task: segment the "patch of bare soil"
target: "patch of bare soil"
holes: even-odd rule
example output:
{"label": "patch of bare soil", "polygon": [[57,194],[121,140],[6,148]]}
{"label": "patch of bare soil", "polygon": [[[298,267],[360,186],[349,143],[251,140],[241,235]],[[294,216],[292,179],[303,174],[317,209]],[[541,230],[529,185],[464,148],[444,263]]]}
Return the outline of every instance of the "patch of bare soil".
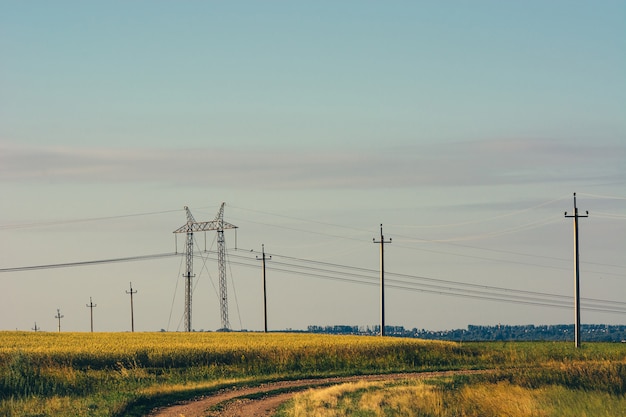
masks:
{"label": "patch of bare soil", "polygon": [[[269,417],[283,403],[291,398],[295,393],[304,389],[366,380],[371,381],[390,381],[394,380],[439,377],[483,372],[485,371],[442,371],[438,372],[407,373],[380,375],[365,375],[345,377],[283,381],[269,383],[253,387],[227,389],[208,396],[199,398],[192,401],[157,409],[150,413],[147,417],[233,417],[237,416],[256,417]],[[249,399],[252,395],[255,399]]]}

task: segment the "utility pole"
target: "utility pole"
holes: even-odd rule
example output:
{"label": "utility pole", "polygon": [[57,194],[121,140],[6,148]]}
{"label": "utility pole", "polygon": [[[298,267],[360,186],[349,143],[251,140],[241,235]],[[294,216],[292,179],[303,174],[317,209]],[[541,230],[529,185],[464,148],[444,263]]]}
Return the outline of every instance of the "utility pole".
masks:
{"label": "utility pole", "polygon": [[569,215],[565,211],[565,218],[573,218],[574,232],[574,277],[575,283],[574,288],[575,304],[574,302],[575,310],[575,347],[579,348],[581,343],[580,336],[580,309],[579,276],[579,254],[578,231],[578,219],[581,218],[588,217],[589,212],[587,210],[585,215],[579,215],[576,200],[576,193],[573,193],[574,205],[574,215]]}
{"label": "utility pole", "polygon": [[65,317],[64,316],[60,314],[60,309],[57,309],[57,316],[56,314],[55,318],[58,319],[58,331],[60,334],[61,330],[61,318]]}
{"label": "utility pole", "polygon": [[373,243],[380,243],[380,323],[380,335],[383,336],[385,335],[385,306],[384,283],[384,245],[392,242],[391,238],[387,241],[384,240],[382,223],[380,226],[380,240],[376,241],[374,237]]}
{"label": "utility pole", "polygon": [[262,258],[256,257],[257,260],[262,260],[262,265],[263,287],[263,295],[264,317],[264,331],[266,334],[268,330],[267,321],[267,316],[266,293],[266,259],[270,259],[271,259],[271,255],[267,258],[264,249],[264,244],[262,244]]}
{"label": "utility pole", "polygon": [[93,305],[92,299],[90,296],[90,303],[86,305],[89,309],[90,307],[91,328],[91,332],[93,333],[93,308],[98,306],[94,304]]}
{"label": "utility pole", "polygon": [[37,324],[35,321],[34,328],[31,329],[36,332],[40,330],[41,330],[37,325]]}
{"label": "utility pole", "polygon": [[131,332],[134,332],[134,320],[133,301],[133,294],[137,293],[137,290],[133,291],[132,286],[132,282],[130,282],[130,291],[126,291],[127,294],[130,294],[131,315]]}

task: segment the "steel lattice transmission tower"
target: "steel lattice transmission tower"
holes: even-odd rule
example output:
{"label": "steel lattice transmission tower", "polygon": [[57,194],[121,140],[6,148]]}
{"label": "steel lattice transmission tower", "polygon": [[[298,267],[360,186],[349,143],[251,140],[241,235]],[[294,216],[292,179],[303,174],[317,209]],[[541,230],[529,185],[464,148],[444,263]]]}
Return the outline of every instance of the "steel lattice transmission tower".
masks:
{"label": "steel lattice transmission tower", "polygon": [[186,271],[184,275],[185,279],[185,310],[184,314],[186,331],[191,331],[192,282],[193,274],[193,232],[217,230],[219,280],[220,305],[222,330],[229,330],[230,326],[228,318],[227,286],[226,273],[226,252],[224,234],[224,229],[237,229],[235,225],[228,223],[223,220],[224,209],[225,203],[222,203],[215,220],[208,222],[197,222],[186,205],[185,208],[187,219],[187,223],[176,230],[172,233],[186,233]]}

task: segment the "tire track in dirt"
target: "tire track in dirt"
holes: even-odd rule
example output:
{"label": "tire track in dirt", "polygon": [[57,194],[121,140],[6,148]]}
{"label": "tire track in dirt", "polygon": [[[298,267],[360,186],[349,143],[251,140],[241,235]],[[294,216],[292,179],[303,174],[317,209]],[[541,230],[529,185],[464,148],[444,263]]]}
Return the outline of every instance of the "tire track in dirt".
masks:
{"label": "tire track in dirt", "polygon": [[[263,384],[258,386],[228,389],[187,402],[159,408],[151,412],[147,417],[233,417],[237,416],[256,417],[268,417],[282,404],[298,392],[306,389],[359,381],[389,381],[405,379],[418,379],[482,373],[490,371],[472,370],[461,370],[459,371],[445,371],[354,376],[280,381]],[[249,399],[252,395],[255,399]],[[218,410],[215,406],[221,406]]]}

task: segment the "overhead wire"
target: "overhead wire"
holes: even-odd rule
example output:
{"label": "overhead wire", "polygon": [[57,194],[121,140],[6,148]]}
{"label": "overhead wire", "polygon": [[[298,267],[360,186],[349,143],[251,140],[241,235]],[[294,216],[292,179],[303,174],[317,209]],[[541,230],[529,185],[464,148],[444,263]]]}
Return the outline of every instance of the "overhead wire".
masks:
{"label": "overhead wire", "polygon": [[561,218],[553,217],[555,218],[544,219],[498,231],[491,232],[478,235],[474,235],[441,239],[429,240],[433,243],[440,243],[464,241],[471,241],[491,238],[533,229],[542,226],[555,223],[561,220]]}
{"label": "overhead wire", "polygon": [[[542,225],[541,221],[501,231],[471,237],[461,237],[435,240],[431,239],[416,238],[412,236],[402,235],[395,236],[407,238],[407,242],[411,241],[453,245],[465,248],[524,256],[570,262],[570,260],[540,255],[509,251],[499,249],[483,248],[460,244],[455,242],[485,237],[493,237],[500,234],[513,233],[531,227],[536,227],[553,222],[547,219]],[[114,219],[177,212],[182,209],[158,211],[111,216],[45,222],[10,225],[0,225],[0,229],[42,226]],[[236,206],[230,206],[236,209],[259,213],[277,217],[291,219],[311,223],[347,229],[364,233],[369,232],[363,229],[291,216],[282,215],[269,212],[244,208]],[[358,238],[303,229],[246,220],[247,222],[301,232],[357,241],[362,241]],[[423,248],[405,247],[409,249],[477,259],[501,262],[510,262],[522,264],[530,264],[525,262],[497,259],[481,256],[462,254]],[[502,215],[479,220],[473,222],[483,222],[524,212],[564,200],[567,197],[561,197],[531,207]],[[616,199],[626,199],[624,197],[579,193],[580,195],[584,195],[601,198]],[[614,215],[602,213],[611,218],[626,218],[626,216]],[[531,265],[555,269],[563,269],[557,267],[535,264]],[[601,272],[605,275],[622,275],[606,272]],[[434,225],[433,227],[445,227],[449,225]],[[451,225],[459,225],[467,222],[450,224]],[[626,268],[626,266],[612,265],[621,268]],[[177,241],[176,239],[176,252],[178,252]],[[590,261],[585,264],[595,264]]]}
{"label": "overhead wire", "polygon": [[[200,272],[196,281],[196,285],[199,280],[201,275],[205,269],[209,276],[209,280],[214,290],[216,297],[219,299],[218,291],[215,285],[214,280],[207,266],[208,261],[210,256],[211,250],[216,242],[216,237],[214,237],[208,251],[206,250],[206,246],[204,251],[200,248],[198,243],[196,239],[193,240],[195,244],[201,259],[202,259],[202,266]],[[195,291],[195,285],[194,288]]]}
{"label": "overhead wire", "polygon": [[[508,301],[525,304],[542,305],[556,307],[570,307],[566,302],[570,297],[563,295],[475,284],[412,275],[387,272],[387,276],[396,277],[396,279],[388,279],[390,287],[394,287],[444,295],[462,296],[466,298],[472,298],[487,299],[495,301]],[[291,259],[298,259],[308,263],[318,264],[336,267],[340,270],[317,267],[313,267],[282,262],[276,260],[283,255],[273,254],[274,260],[268,269],[274,271],[362,284],[377,285],[375,275],[379,272],[370,269],[306,260],[291,257]],[[587,304],[586,309],[601,311],[626,313],[626,303],[613,301],[587,298],[582,300]],[[240,256],[241,261],[236,261],[238,265],[249,267],[255,266],[244,262],[250,258]],[[415,282],[406,282],[398,278],[421,280],[436,284],[427,284]],[[616,307],[611,308],[605,307],[603,303],[612,304]],[[345,269],[353,270],[357,272],[344,271]],[[618,310],[621,306],[624,310]]]}
{"label": "overhead wire", "polygon": [[[529,254],[525,253],[480,247],[456,243],[468,240],[477,240],[477,238],[494,237],[505,234],[516,233],[521,231],[543,226],[561,221],[561,217],[555,216],[511,228],[471,237],[460,237],[444,239],[430,239],[416,238],[413,236],[393,234],[395,236],[405,238],[407,243],[416,242],[432,243],[457,246],[469,249],[476,249],[489,252],[504,253],[529,257],[555,260],[569,263],[572,259],[549,257],[539,254]],[[533,263],[466,254],[416,247],[402,246],[407,249],[432,253],[437,253],[467,258],[484,260],[502,263],[511,263],[536,266],[544,268],[564,270],[566,268]],[[300,228],[290,227],[262,222],[245,220],[248,222],[267,226],[277,228],[330,237],[362,242],[361,238],[352,237],[318,231],[313,231]],[[304,219],[290,216],[285,216],[263,211],[254,210],[237,207],[239,209],[257,212],[278,217],[283,217],[301,221],[354,230],[364,233],[369,233],[370,231],[341,225]],[[517,212],[523,212],[564,200],[565,196],[557,199],[551,200]],[[622,274],[609,272],[586,271],[605,275],[622,276]],[[584,262],[590,265],[595,264],[592,262]],[[597,265],[605,266],[605,264],[597,263]],[[626,266],[617,266],[621,268],[626,268]]]}
{"label": "overhead wire", "polygon": [[[410,286],[406,283],[398,282],[394,280],[388,280],[386,287],[426,293],[464,298],[532,305],[545,307],[564,308],[564,309],[571,308],[571,305],[552,300],[534,299],[526,297],[510,296],[503,294],[482,293],[475,291],[471,295],[464,290],[451,288],[441,287],[437,289],[429,288],[414,285]],[[292,269],[280,268],[272,266],[266,268],[271,271],[287,273],[298,275],[350,283],[373,286],[380,285],[375,281],[356,278],[338,277],[319,273],[302,271],[303,270],[296,271]],[[609,308],[601,306],[590,305],[581,307],[586,310],[610,313],[626,314],[626,306],[624,309],[614,308]],[[256,266],[240,261],[233,261],[233,264],[254,268]]]}
{"label": "overhead wire", "polygon": [[242,320],[238,300],[235,283],[234,280],[232,270],[232,266],[230,262],[230,254],[228,250],[226,250],[225,253],[226,259],[229,269],[231,285],[233,289],[233,292],[235,300],[236,309],[239,321],[240,329],[243,329]]}
{"label": "overhead wire", "polygon": [[611,219],[626,219],[626,215],[621,215],[617,214],[600,212],[594,211],[593,213],[594,217],[606,218]]}
{"label": "overhead wire", "polygon": [[[568,296],[563,295],[513,289],[403,274],[387,272],[390,277],[388,286],[392,288],[458,297],[562,308],[570,308]],[[291,260],[291,262],[274,261],[267,270],[298,275],[368,285],[377,285],[375,275],[378,271],[281,255],[273,255]],[[169,253],[99,260],[6,268],[0,268],[0,273],[94,265],[121,262],[142,261],[177,256],[182,256],[176,249],[176,253]],[[164,211],[63,221],[35,223],[16,225],[0,225],[0,229],[44,226],[91,221],[105,220],[173,212],[181,210]],[[584,309],[588,310],[615,313],[626,313],[626,303],[596,299],[582,299],[587,305]],[[443,240],[430,240],[420,239],[416,241],[448,244],[466,248],[562,261],[571,261],[554,257],[541,256],[497,249],[479,248]],[[556,219],[544,219],[500,231],[478,236],[496,236],[500,234],[514,233],[554,222]],[[246,220],[251,223],[257,223],[289,230],[351,240],[361,241],[361,239],[339,235]],[[400,246],[406,248],[493,261],[526,264],[530,263],[439,251],[408,246]],[[264,212],[260,213],[357,231],[365,233],[365,230],[339,225]],[[250,258],[229,254],[229,264],[258,268],[257,263],[249,264]],[[521,210],[515,213],[522,212],[563,200],[559,198],[533,207]],[[599,212],[600,216],[620,219],[626,216]],[[613,197],[581,194],[600,198],[625,199],[621,197]],[[209,259],[208,255],[203,260],[202,274]],[[534,264],[538,266],[547,268],[564,269],[559,267]],[[589,264],[608,266],[604,264],[590,262]],[[609,265],[619,268],[626,268],[621,265]],[[217,295],[217,290],[211,279],[214,290]],[[507,217],[509,214],[491,218]],[[623,274],[601,273],[622,276]],[[398,235],[409,239],[413,237]],[[236,259],[230,261],[231,256]],[[198,284],[199,277],[194,286]]]}
{"label": "overhead wire", "polygon": [[111,220],[154,215],[178,212],[182,210],[177,208],[176,210],[168,210],[149,212],[136,213],[119,215],[85,218],[58,220],[54,220],[48,221],[27,223],[9,224],[0,225],[0,230],[5,230],[26,228],[41,227],[72,224],[90,222]]}
{"label": "overhead wire", "polygon": [[[175,287],[169,314],[167,326],[167,331],[169,331],[172,317],[173,313],[174,305],[176,297],[177,292],[178,284],[180,280],[177,278],[175,281]],[[182,273],[182,267],[184,260],[184,256],[180,256],[181,260],[179,266],[179,271],[177,277],[182,276],[181,271]],[[177,332],[179,329],[180,323],[179,321],[179,325],[177,327]]]}
{"label": "overhead wire", "polygon": [[[389,287],[413,291],[457,297],[561,308],[567,308],[571,307],[566,302],[568,296],[556,294],[492,286],[413,275],[387,272]],[[367,285],[377,285],[376,278],[377,271],[370,269],[313,260],[277,254],[270,254],[275,258],[267,270],[297,275]],[[0,269],[0,272],[12,272],[104,264],[108,263],[144,260],[150,260],[183,255],[175,253],[160,254],[68,263],[52,264]],[[583,309],[602,312],[617,313],[621,314],[626,313],[626,303],[616,301],[588,298],[584,298],[580,300],[587,304]],[[257,259],[235,254],[229,254],[231,264],[258,269]],[[211,250],[204,259],[203,270],[210,259]],[[291,262],[282,262],[280,258],[291,260]],[[607,303],[613,306],[608,308]],[[256,253],[252,250],[248,253]]]}
{"label": "overhead wire", "polygon": [[320,225],[336,227],[347,229],[360,232],[363,232],[363,229],[361,229],[349,226],[336,224],[327,222],[323,222],[315,220],[301,218],[292,216],[282,215],[265,211],[258,210],[239,207],[231,205],[229,206],[232,208],[262,214],[268,215],[281,218],[286,218],[286,219],[302,221],[310,223],[320,224]]}
{"label": "overhead wire", "polygon": [[[206,247],[206,233],[205,236],[205,249],[203,250],[201,249],[197,239],[193,238],[193,242],[197,250],[198,251],[194,253],[198,253],[203,262],[200,272],[196,277],[191,290],[192,298],[195,293],[198,285],[203,272],[205,269],[209,276],[209,280],[217,296],[217,291],[214,283],[210,273],[206,265],[209,257]],[[181,326],[183,322],[185,313],[183,312],[180,316],[178,324],[175,330],[179,331]],[[170,318],[173,312],[174,304],[174,300],[173,298],[170,313]],[[176,281],[176,288],[178,287],[179,278]],[[215,243],[215,238],[211,246]],[[202,256],[202,254],[207,254],[207,256]],[[175,299],[176,293],[176,289],[175,291],[174,297]],[[181,275],[179,270],[179,276]],[[182,267],[182,260],[181,265]],[[169,328],[169,321],[168,326]]]}
{"label": "overhead wire", "polygon": [[495,220],[514,216],[542,207],[564,200],[569,197],[567,196],[562,197],[538,204],[534,206],[515,211],[476,220],[452,223],[433,225],[421,225],[417,226],[413,225],[401,225],[401,227],[406,228],[428,229],[441,228],[456,227],[484,223]]}
{"label": "overhead wire", "polygon": [[603,195],[588,193],[579,193],[581,192],[577,193],[579,196],[586,196],[594,198],[603,199],[622,200],[626,200],[626,197],[622,196],[617,196]]}
{"label": "overhead wire", "polygon": [[[521,290],[480,284],[468,283],[457,281],[413,275],[387,272],[388,275],[436,282],[473,288],[480,288],[501,291],[505,291],[526,294],[544,296],[558,297],[566,299],[571,298],[568,296],[535,291]],[[361,271],[364,273],[377,274],[380,272],[370,269],[318,261],[283,255],[274,255],[274,256],[303,262],[329,266],[329,267],[340,268],[346,268]],[[606,300],[600,300],[587,298],[584,300],[593,301],[611,302]],[[626,306],[626,302],[616,302],[625,306]]]}
{"label": "overhead wire", "polygon": [[179,253],[162,253],[160,254],[146,255],[96,260],[60,263],[54,264],[49,264],[25,266],[18,267],[0,268],[0,273],[19,272],[37,270],[61,268],[67,268],[85,266],[104,264],[125,262],[144,261],[180,256],[182,255]]}

